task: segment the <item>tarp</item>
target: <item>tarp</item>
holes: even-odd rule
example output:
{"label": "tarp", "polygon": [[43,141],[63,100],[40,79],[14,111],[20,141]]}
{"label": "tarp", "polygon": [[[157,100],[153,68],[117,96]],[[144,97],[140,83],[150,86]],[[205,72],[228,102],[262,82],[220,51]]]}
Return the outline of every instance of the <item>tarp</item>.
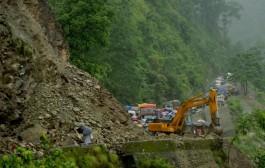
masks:
{"label": "tarp", "polygon": [[138,104],[138,107],[141,108],[156,108],[156,104],[154,104],[142,103],[143,104]]}
{"label": "tarp", "polygon": [[128,105],[123,106],[128,110],[132,109],[132,106]]}
{"label": "tarp", "polygon": [[221,94],[219,93],[227,94],[228,90],[227,92],[227,89],[223,88],[221,89],[217,89],[217,93],[218,93]]}

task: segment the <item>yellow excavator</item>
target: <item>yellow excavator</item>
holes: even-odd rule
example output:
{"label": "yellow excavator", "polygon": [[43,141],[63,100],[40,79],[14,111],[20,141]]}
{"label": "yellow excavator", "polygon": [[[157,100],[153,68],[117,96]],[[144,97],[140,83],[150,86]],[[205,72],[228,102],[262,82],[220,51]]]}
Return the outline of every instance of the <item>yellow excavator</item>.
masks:
{"label": "yellow excavator", "polygon": [[221,126],[220,125],[219,120],[220,120],[218,112],[218,103],[216,90],[212,89],[210,89],[209,95],[205,96],[203,93],[186,101],[181,104],[174,118],[169,123],[159,122],[153,122],[148,124],[148,131],[155,133],[157,132],[170,133],[182,133],[183,131],[185,121],[186,117],[186,113],[193,107],[195,107],[203,105],[208,105],[210,110],[211,120],[211,127],[213,128],[213,132],[218,135],[221,135],[223,131]]}

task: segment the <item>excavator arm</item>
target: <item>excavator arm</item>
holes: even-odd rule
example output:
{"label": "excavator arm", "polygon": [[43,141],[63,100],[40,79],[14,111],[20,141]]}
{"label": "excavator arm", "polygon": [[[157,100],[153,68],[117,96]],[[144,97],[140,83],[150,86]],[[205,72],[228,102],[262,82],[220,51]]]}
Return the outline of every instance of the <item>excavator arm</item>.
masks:
{"label": "excavator arm", "polygon": [[[148,126],[148,131],[155,132],[167,132],[171,133],[180,132],[182,131],[184,126],[186,115],[186,114],[190,108],[198,106],[208,104],[210,109],[212,124],[215,127],[220,127],[219,121],[218,108],[218,104],[216,94],[216,90],[212,89],[211,89],[208,96],[205,97],[205,95],[201,94],[186,101],[181,104],[178,111],[173,119],[170,123],[149,123]],[[221,128],[216,129],[220,132]]]}

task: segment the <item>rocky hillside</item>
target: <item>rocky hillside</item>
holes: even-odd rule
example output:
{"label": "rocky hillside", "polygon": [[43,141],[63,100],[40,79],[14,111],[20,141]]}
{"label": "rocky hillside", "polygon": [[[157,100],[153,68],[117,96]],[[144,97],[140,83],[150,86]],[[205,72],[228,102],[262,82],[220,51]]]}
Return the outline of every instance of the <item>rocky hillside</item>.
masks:
{"label": "rocky hillside", "polygon": [[84,123],[94,128],[94,137],[96,143],[106,143],[110,148],[115,143],[124,142],[130,140],[148,138],[149,136],[140,129],[136,128],[129,120],[129,117],[122,105],[96,80],[86,73],[80,70],[67,62],[69,55],[69,51],[67,45],[64,40],[62,32],[56,23],[51,11],[43,0],[0,0],[0,98],[0,136],[2,149],[8,147],[10,143],[20,143],[30,142],[38,144],[39,134],[43,130],[53,140],[56,145],[61,146],[72,145],[79,142],[81,138],[75,130],[79,124]]}

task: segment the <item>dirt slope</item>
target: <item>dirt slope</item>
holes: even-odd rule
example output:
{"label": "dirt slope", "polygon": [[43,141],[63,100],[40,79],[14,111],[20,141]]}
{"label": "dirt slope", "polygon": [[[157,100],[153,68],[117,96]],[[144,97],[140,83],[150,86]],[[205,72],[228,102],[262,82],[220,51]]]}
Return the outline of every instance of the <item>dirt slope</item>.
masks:
{"label": "dirt slope", "polygon": [[119,102],[97,81],[88,74],[71,65],[66,61],[69,56],[68,48],[63,39],[63,35],[56,23],[50,10],[42,0],[0,0],[0,92],[0,138],[2,142],[10,143],[13,141],[20,142],[18,141],[37,143],[40,131],[46,132],[56,145],[71,145],[81,140],[75,129],[79,124],[84,123],[94,128],[94,134],[95,142],[100,143],[106,143],[110,147],[115,143],[128,141],[128,140],[148,138],[149,136],[130,122],[129,117],[125,110]]}

